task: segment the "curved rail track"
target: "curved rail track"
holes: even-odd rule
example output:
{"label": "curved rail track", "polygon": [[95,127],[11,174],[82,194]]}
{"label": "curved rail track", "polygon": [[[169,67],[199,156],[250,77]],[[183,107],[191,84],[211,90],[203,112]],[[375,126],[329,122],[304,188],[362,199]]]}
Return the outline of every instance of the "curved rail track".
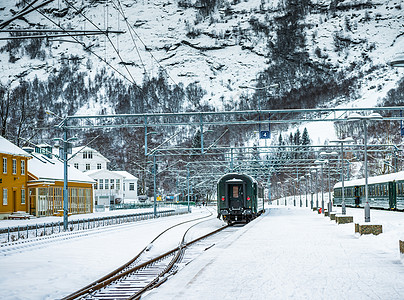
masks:
{"label": "curved rail track", "polygon": [[[180,266],[186,264],[199,254],[214,245],[214,240],[203,244],[203,240],[209,241],[207,238],[226,228],[233,230],[232,227],[225,226],[203,235],[191,241],[186,242],[186,236],[191,228],[212,219],[203,220],[212,216],[212,212],[210,215],[177,224],[167,229],[161,233],[147,246],[137,255],[127,263],[96,281],[64,298],[62,300],[77,299],[139,299],[143,293],[163,283],[170,276],[176,273]],[[188,228],[182,236],[181,241],[178,246],[170,250],[151,259],[145,260],[151,247],[163,234],[172,229],[183,224],[198,221]],[[186,249],[190,250],[185,254]]]}

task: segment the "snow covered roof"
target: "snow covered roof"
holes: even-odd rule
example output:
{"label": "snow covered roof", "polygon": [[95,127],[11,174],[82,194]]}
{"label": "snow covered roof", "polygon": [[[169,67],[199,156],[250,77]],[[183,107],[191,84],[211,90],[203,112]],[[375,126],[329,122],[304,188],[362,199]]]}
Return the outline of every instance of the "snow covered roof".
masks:
{"label": "snow covered roof", "polygon": [[[385,182],[390,182],[395,181],[404,180],[404,171],[394,173],[376,176],[370,177],[368,177],[368,184],[373,184]],[[365,185],[365,178],[353,180],[348,181],[344,181],[344,187],[348,187]],[[337,188],[341,188],[342,186],[342,182],[339,182],[334,185],[334,189]]]}
{"label": "snow covered roof", "polygon": [[6,139],[4,137],[0,136],[0,153],[8,154],[13,155],[27,157],[32,157],[27,152],[15,145]]}
{"label": "snow covered roof", "polygon": [[[28,171],[40,180],[51,180],[64,181],[64,166],[62,162],[55,158],[50,158],[42,154],[34,153],[32,155],[33,159],[28,161]],[[68,182],[75,182],[96,183],[92,178],[75,168],[69,165],[68,170]]]}
{"label": "snow covered roof", "polygon": [[87,151],[92,151],[94,156],[96,154],[98,156],[104,159],[108,162],[110,162],[111,161],[104,156],[98,151],[94,149],[87,146],[82,146],[80,147],[73,147],[72,150],[72,155],[73,155],[80,151],[82,152]]}
{"label": "snow covered roof", "polygon": [[105,174],[109,174],[107,176],[123,177],[121,176],[123,175],[118,174],[113,171],[112,171],[105,169],[93,169],[95,170],[91,170],[85,171],[85,174],[93,178],[98,176],[95,175],[106,176]]}
{"label": "snow covered roof", "polygon": [[249,175],[245,174],[233,173],[226,173],[228,174],[224,174],[217,182],[218,183],[224,178],[226,177],[231,178],[233,176],[235,177],[231,179],[226,180],[228,181],[232,181],[231,180],[237,179],[241,176],[244,176],[250,179],[252,183],[257,183],[257,182],[254,178]]}
{"label": "snow covered roof", "polygon": [[113,172],[118,174],[124,177],[125,179],[130,180],[138,180],[138,178],[131,174],[126,171],[113,171]]}

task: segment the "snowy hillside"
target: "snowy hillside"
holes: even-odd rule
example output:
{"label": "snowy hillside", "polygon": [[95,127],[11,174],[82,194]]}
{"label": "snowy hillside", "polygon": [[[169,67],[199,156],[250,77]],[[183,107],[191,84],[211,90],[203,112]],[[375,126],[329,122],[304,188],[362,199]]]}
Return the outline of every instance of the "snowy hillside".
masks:
{"label": "snowy hillside", "polygon": [[[43,55],[39,58],[30,59],[29,55],[23,51],[17,51],[11,60],[9,52],[4,51],[0,54],[1,64],[1,83],[16,85],[21,78],[32,80],[36,74],[43,81],[51,72],[60,70],[61,57],[75,56],[81,63],[79,70],[87,72],[90,79],[104,67],[127,83],[134,82],[140,86],[145,77],[151,78],[158,75],[160,66],[167,70],[169,84],[183,84],[198,83],[206,92],[202,101],[219,110],[230,108],[241,96],[250,97],[254,90],[240,90],[239,85],[255,86],[260,73],[275,64],[273,49],[280,40],[279,22],[289,13],[278,4],[294,1],[192,1],[156,1],[115,1],[54,1],[43,8],[14,21],[5,28],[42,28],[88,30],[124,30],[124,34],[111,34],[107,37],[100,35],[74,38],[84,44],[72,43],[72,37],[52,38],[42,47]],[[298,20],[305,38],[305,46],[287,55],[291,61],[295,60],[299,51],[308,53],[307,63],[323,72],[337,73],[343,71],[347,77],[354,77],[358,95],[352,100],[361,99],[362,95],[366,101],[354,105],[363,106],[375,105],[378,98],[384,96],[388,90],[394,87],[399,77],[398,71],[386,66],[386,62],[396,53],[404,49],[403,0],[323,1],[318,0],[308,4],[302,19]],[[17,1],[5,0],[0,3],[0,20],[6,20],[23,7]],[[289,82],[282,76],[275,80],[282,86],[270,93],[284,93],[300,87],[293,77]],[[100,113],[100,106],[87,103],[75,113]],[[339,96],[330,105],[346,101]],[[0,47],[4,47],[8,41],[1,40]],[[2,33],[0,37],[7,37],[9,33]],[[181,109],[187,109],[188,103]],[[111,107],[106,111],[113,112]]]}

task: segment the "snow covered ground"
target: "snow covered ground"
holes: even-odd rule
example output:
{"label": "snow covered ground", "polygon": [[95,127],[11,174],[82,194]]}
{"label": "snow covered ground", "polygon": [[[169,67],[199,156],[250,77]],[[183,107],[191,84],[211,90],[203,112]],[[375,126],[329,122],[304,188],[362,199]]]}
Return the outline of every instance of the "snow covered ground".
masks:
{"label": "snow covered ground", "polygon": [[[404,238],[404,220],[402,212],[372,211],[372,222],[382,224],[384,233],[378,236],[360,236],[354,233],[354,224],[338,225],[333,221],[306,208],[269,205],[265,214],[212,247],[181,270],[157,290],[148,294],[145,299],[348,299],[404,299],[404,266],[399,254],[398,241]],[[65,240],[61,239],[8,253],[0,252],[0,282],[2,299],[58,299],[80,288],[114,269],[131,258],[148,244],[154,236],[165,228],[180,221],[209,214],[204,208],[193,208],[192,214],[161,218],[122,225],[100,230],[90,230],[87,235]],[[348,209],[347,213],[354,216],[354,222],[363,222],[363,209]],[[222,226],[218,221],[211,226]]]}
{"label": "snow covered ground", "polygon": [[[404,269],[398,250],[398,237],[404,238],[404,219],[402,213],[382,211],[372,211],[374,218],[383,225],[384,233],[378,236],[364,236],[354,235],[354,224],[338,225],[333,221],[306,208],[274,206],[268,209],[266,214],[248,225],[192,262],[159,289],[150,293],[145,299],[301,299],[404,299]],[[363,210],[348,209],[348,213],[353,215],[355,221],[363,221]]]}

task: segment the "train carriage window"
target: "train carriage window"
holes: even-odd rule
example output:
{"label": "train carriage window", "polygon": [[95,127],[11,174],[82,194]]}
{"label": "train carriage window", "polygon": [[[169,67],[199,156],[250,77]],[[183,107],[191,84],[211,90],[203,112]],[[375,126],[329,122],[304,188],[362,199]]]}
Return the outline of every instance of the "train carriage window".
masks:
{"label": "train carriage window", "polygon": [[235,198],[238,198],[239,196],[239,186],[235,185],[234,184],[232,191],[233,196],[231,197]]}

